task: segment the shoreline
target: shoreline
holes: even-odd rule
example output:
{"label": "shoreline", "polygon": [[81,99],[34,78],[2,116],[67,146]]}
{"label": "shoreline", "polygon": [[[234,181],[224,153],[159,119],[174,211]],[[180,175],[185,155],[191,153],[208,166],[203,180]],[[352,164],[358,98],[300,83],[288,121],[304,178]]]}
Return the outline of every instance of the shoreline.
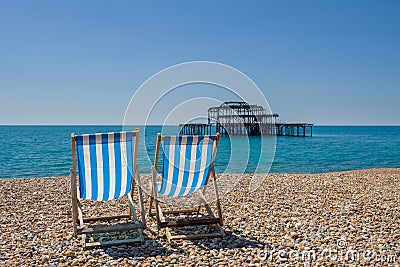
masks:
{"label": "shoreline", "polygon": [[[370,171],[391,170],[400,170],[400,167],[380,168],[375,168],[371,167],[373,168],[357,169],[338,171],[329,172],[309,173],[292,173],[288,172],[284,173],[259,173],[256,175],[317,175],[330,174],[345,173],[349,172]],[[56,176],[52,176],[30,177],[0,177],[0,181],[2,179],[46,179],[65,178],[69,178],[69,176],[58,175]],[[215,173],[218,175],[238,175],[238,173],[225,173],[221,174]],[[243,173],[243,175],[254,175],[254,173]],[[150,175],[150,173],[140,173],[140,175]]]}
{"label": "shoreline", "polygon": [[[315,174],[267,174],[260,187],[254,192],[248,192],[249,179],[247,174],[221,201],[224,219],[225,237],[220,239],[187,240],[169,244],[163,231],[157,234],[155,219],[146,216],[148,229],[144,231],[145,241],[143,245],[128,245],[82,251],[79,239],[72,237],[72,224],[69,177],[37,178],[18,178],[2,179],[0,185],[0,266],[23,266],[27,265],[48,266],[148,266],[154,264],[160,266],[196,265],[211,266],[225,265],[232,266],[238,265],[257,266],[287,264],[304,264],[303,258],[295,258],[296,253],[315,252],[316,258],[310,258],[312,262],[351,266],[382,264],[382,255],[386,255],[385,262],[396,265],[400,264],[400,168],[384,168]],[[126,203],[120,200],[107,204],[94,203],[89,206],[101,213],[117,211],[122,208],[126,209]],[[323,252],[337,253],[338,247],[345,252],[358,253],[359,259],[334,258]],[[144,205],[147,210],[147,197],[144,196],[145,201]],[[223,174],[229,179],[233,174]],[[373,252],[375,256],[366,253]]]}

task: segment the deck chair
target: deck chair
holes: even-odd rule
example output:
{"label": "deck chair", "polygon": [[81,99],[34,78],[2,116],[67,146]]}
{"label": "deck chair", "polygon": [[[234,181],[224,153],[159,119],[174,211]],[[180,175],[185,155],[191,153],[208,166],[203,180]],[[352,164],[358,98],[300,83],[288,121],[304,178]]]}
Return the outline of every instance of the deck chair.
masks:
{"label": "deck chair", "polygon": [[[152,189],[150,199],[149,215],[155,215],[152,212],[153,202],[155,205],[155,212],[158,230],[162,228],[166,228],[166,234],[168,241],[175,239],[194,239],[218,237],[224,236],[224,232],[222,228],[223,222],[214,168],[214,160],[219,140],[219,132],[214,136],[162,136],[158,133],[154,164],[152,167]],[[161,208],[162,204],[158,198],[161,194],[164,197],[182,197],[198,193],[198,206],[193,206],[188,209],[170,209],[166,211]],[[211,233],[174,235],[170,233],[173,228],[201,225],[214,225],[217,230]],[[219,216],[215,216],[209,204],[204,197],[205,189],[211,175],[212,175],[216,200],[216,208]],[[196,213],[198,217],[201,207],[205,207],[208,216],[207,218],[201,217],[189,218],[182,220],[173,220],[165,217],[169,215],[190,214]],[[161,142],[163,142],[163,147],[164,155],[163,160],[162,177],[161,182],[157,182],[157,169]]]}
{"label": "deck chair", "polygon": [[[132,132],[99,133],[93,134],[77,135],[71,134],[72,144],[72,154],[73,166],[70,170],[72,199],[72,209],[74,232],[75,236],[82,235],[83,247],[85,249],[98,246],[109,246],[137,242],[143,242],[143,236],[142,231],[146,226],[140,181],[139,171],[136,163],[137,159],[137,154],[139,130],[137,129]],[[109,216],[84,218],[81,199],[100,201],[106,201],[115,199],[128,195],[129,214],[124,214]],[[132,231],[133,229],[137,235],[135,238],[125,238],[105,241],[87,242],[86,237],[88,235],[108,234]],[[135,181],[138,183],[138,196],[140,205],[141,217],[139,222],[133,200]],[[125,220],[123,223],[119,222],[111,223],[114,220]],[[92,225],[85,225],[90,222]]]}

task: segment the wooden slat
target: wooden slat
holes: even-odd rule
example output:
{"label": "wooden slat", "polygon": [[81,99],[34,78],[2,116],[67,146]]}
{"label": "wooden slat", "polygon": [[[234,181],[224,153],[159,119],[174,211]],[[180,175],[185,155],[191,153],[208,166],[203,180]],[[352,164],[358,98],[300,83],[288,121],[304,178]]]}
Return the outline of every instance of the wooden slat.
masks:
{"label": "wooden slat", "polygon": [[[174,215],[184,214],[191,214],[195,212],[190,212],[190,213],[189,212],[185,213],[186,212],[171,211],[166,211],[168,212],[163,211],[167,214]],[[149,215],[151,216],[155,216],[156,214],[157,213],[153,212]],[[194,211],[196,212],[198,211]]]}
{"label": "wooden slat", "polygon": [[105,226],[96,226],[79,229],[78,230],[78,234],[90,234],[97,233],[116,232],[121,232],[133,230],[144,227],[142,223],[138,223],[134,224],[121,224]]}
{"label": "wooden slat", "polygon": [[101,221],[107,220],[118,219],[129,218],[129,215],[116,215],[112,216],[97,217],[93,217],[83,218],[83,220],[84,224],[86,222],[96,221],[103,220]]}
{"label": "wooden slat", "polygon": [[195,213],[196,212],[197,214],[197,210],[195,209],[182,209],[180,210],[175,210],[163,211],[164,214],[176,214],[174,215],[178,214],[193,213]]}
{"label": "wooden slat", "polygon": [[84,247],[82,248],[86,249],[89,249],[97,247],[99,247],[119,245],[133,243],[143,242],[143,237],[136,237],[138,238],[130,239],[114,240],[110,241],[94,242],[86,243]]}
{"label": "wooden slat", "polygon": [[160,226],[163,227],[176,227],[195,226],[202,225],[217,224],[220,222],[219,218],[212,218],[208,219],[202,219],[190,220],[174,221],[164,222],[160,222]]}

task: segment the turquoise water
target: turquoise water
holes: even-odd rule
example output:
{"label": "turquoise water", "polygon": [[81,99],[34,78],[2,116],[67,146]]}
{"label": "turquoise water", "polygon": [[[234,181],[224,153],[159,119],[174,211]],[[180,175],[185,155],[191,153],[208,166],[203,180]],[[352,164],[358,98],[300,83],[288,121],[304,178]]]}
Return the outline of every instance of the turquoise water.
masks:
{"label": "turquoise water", "polygon": [[[276,155],[272,159],[274,138],[268,137],[252,137],[248,139],[241,137],[222,137],[219,147],[215,164],[217,172],[267,172],[272,163],[271,173],[315,173],[373,168],[387,168],[400,167],[400,126],[315,126],[313,130],[314,137],[308,138],[286,137],[276,137]],[[78,134],[85,133],[120,131],[121,126],[0,126],[0,138],[2,142],[0,146],[0,177],[4,178],[17,177],[35,177],[64,176],[68,175],[71,164],[71,146],[70,135],[72,131]],[[164,128],[153,126],[145,128],[141,127],[141,138],[146,142],[139,147],[138,163],[141,173],[149,173],[154,153],[156,134],[161,131],[166,134],[175,134],[178,127],[168,127]],[[267,145],[265,149],[261,147],[261,142]]]}

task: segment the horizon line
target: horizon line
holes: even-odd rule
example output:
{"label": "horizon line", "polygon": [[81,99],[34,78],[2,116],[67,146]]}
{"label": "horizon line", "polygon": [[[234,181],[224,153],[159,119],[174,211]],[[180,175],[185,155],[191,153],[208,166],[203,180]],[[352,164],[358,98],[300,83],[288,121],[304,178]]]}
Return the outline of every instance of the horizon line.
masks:
{"label": "horizon line", "polygon": [[[72,124],[66,123],[68,124],[0,124],[0,126],[137,126],[141,127],[146,126],[179,126],[179,124],[145,124],[147,125],[135,124],[126,125],[118,124]],[[341,126],[339,127],[346,126],[351,126],[355,127],[360,126],[360,127],[365,126],[376,126],[374,127],[383,126],[392,126],[397,127],[395,126],[400,126],[400,124],[320,124],[310,123],[314,126]]]}

